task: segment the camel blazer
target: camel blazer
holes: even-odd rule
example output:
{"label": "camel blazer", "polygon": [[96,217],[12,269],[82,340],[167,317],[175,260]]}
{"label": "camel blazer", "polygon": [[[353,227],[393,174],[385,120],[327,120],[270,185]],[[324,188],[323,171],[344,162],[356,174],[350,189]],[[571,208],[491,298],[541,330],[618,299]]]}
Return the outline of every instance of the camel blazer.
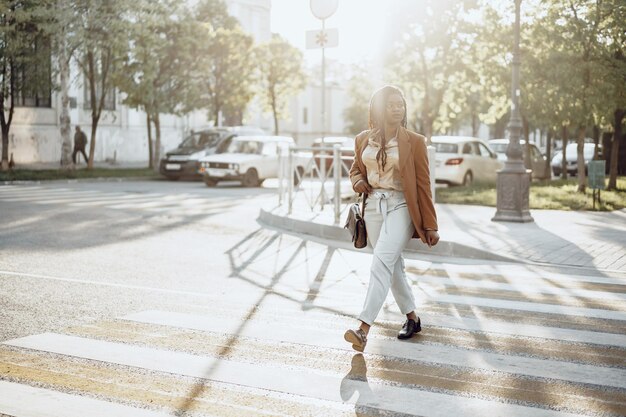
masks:
{"label": "camel blazer", "polygon": [[[425,137],[400,126],[397,137],[399,152],[399,167],[406,201],[415,231],[413,238],[419,238],[426,244],[425,229],[438,230],[436,214],[431,193],[429,163]],[[353,187],[360,180],[367,181],[367,170],[362,161],[362,153],[365,146],[367,146],[370,130],[365,130],[355,137],[355,156],[350,171],[350,177]]]}

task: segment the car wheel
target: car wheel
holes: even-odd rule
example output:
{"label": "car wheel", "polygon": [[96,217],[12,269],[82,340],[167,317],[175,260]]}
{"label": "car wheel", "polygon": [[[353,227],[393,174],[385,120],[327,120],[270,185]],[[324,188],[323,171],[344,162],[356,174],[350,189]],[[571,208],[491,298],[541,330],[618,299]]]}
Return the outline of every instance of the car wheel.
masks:
{"label": "car wheel", "polygon": [[469,172],[466,172],[463,178],[463,186],[471,186],[473,182],[473,175],[471,171],[467,171]]}
{"label": "car wheel", "polygon": [[204,177],[203,180],[207,187],[215,187],[218,183],[218,181],[216,179],[208,177]]}
{"label": "car wheel", "polygon": [[256,169],[252,168],[245,173],[243,178],[242,181],[242,185],[245,187],[258,187],[260,184],[259,178]]}

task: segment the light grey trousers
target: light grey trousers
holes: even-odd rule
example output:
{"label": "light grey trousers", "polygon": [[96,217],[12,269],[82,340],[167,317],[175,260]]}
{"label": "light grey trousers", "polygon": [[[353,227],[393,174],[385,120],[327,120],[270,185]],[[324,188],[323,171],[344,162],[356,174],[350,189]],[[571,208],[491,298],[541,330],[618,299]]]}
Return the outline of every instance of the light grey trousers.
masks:
{"label": "light grey trousers", "polygon": [[364,306],[359,318],[362,322],[372,325],[381,309],[390,289],[397,304],[403,315],[415,310],[415,300],[404,271],[404,261],[402,257],[402,252],[414,233],[414,229],[403,193],[393,190],[375,189],[368,197],[365,210],[365,220],[369,244],[374,248],[370,276],[370,280]]}

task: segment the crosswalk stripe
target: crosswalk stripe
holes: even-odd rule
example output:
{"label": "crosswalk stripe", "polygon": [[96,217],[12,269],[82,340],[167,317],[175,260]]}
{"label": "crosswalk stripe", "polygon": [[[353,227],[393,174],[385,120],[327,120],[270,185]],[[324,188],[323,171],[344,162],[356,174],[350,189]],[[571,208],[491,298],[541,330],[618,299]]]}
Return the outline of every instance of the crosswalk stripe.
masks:
{"label": "crosswalk stripe", "polygon": [[[571,363],[560,361],[522,357],[486,352],[473,352],[451,346],[433,345],[413,343],[403,343],[387,340],[370,339],[367,352],[393,356],[406,359],[456,366],[467,367],[528,375],[538,377],[560,379],[582,383],[589,383],[626,388],[626,369],[618,369]],[[237,333],[245,336],[272,340],[278,342],[288,342],[342,349],[351,348],[335,333],[328,333],[321,330],[300,332],[293,328],[260,323],[241,329],[239,320],[229,320],[222,317],[215,319],[211,317],[171,312],[153,311],[146,311],[123,317],[124,319],[143,322],[224,333]]]}
{"label": "crosswalk stripe", "polygon": [[461,288],[484,289],[489,289],[507,291],[523,294],[552,294],[567,297],[574,297],[596,298],[604,301],[607,300],[626,301],[626,293],[617,293],[605,291],[598,291],[575,288],[562,288],[543,285],[537,280],[528,280],[519,283],[515,282],[511,283],[499,283],[487,280],[477,281],[461,278],[442,278],[426,274],[411,277],[418,283],[424,283],[449,286]]}
{"label": "crosswalk stripe", "polygon": [[53,193],[31,195],[7,198],[3,198],[7,201],[14,202],[37,202],[44,203],[47,201],[61,200],[70,201],[74,198],[103,195],[101,191],[90,191],[84,190],[86,191],[72,191]]}
{"label": "crosswalk stripe", "polygon": [[34,387],[22,384],[0,380],[0,412],[17,417],[107,417],[165,417],[170,414],[132,407],[107,401],[76,395],[67,394],[52,390]]}
{"label": "crosswalk stripe", "polygon": [[341,378],[333,374],[305,370],[292,367],[267,366],[206,357],[185,353],[75,337],[47,333],[37,336],[28,336],[6,344],[106,362],[248,386],[333,401],[353,403],[362,406],[402,413],[436,417],[455,415],[475,416],[494,415],[522,416],[569,417],[577,414],[480,399],[457,396],[371,382]]}
{"label": "crosswalk stripe", "polygon": [[492,307],[501,309],[527,311],[551,314],[558,314],[570,316],[576,316],[597,318],[601,319],[626,321],[626,312],[590,308],[566,306],[555,304],[547,304],[521,301],[505,300],[493,298],[443,294],[433,290],[424,287],[425,291],[433,301],[442,303],[461,304],[476,306]]}
{"label": "crosswalk stripe", "polygon": [[[465,328],[466,324],[469,331],[474,328],[479,329],[486,327],[503,334],[514,334],[551,338],[558,338],[562,337],[566,340],[584,342],[588,341],[607,345],[624,346],[626,335],[618,329],[614,332],[601,331],[605,328],[611,328],[592,321],[599,319],[580,316],[580,319],[591,323],[586,325],[576,325],[577,330],[561,329],[561,327],[570,327],[566,316],[554,316],[560,320],[550,320],[551,326],[519,323],[520,313],[514,309],[508,308],[505,301],[497,316],[484,312],[479,319],[475,320],[471,318],[451,318],[450,313],[445,313],[453,304],[426,305],[420,306],[420,314],[426,317],[435,324],[450,327]],[[34,274],[12,271],[0,270],[0,275],[41,279],[138,290],[167,294],[186,295],[205,298],[209,302],[210,300],[219,301],[220,297],[211,292],[190,291],[102,281],[52,276],[43,274]],[[323,295],[317,294],[315,308],[335,307],[338,300],[335,295]],[[349,300],[356,300],[354,307],[346,304],[346,294],[342,293],[341,300],[346,314],[358,312],[361,302],[360,298],[350,297]],[[560,311],[530,312],[538,316],[533,317],[533,321],[537,322],[539,318],[550,318]],[[454,311],[466,305],[472,308],[471,317],[481,312],[480,307],[465,304],[457,304]],[[275,285],[274,293],[284,296],[279,285]],[[249,305],[247,300],[241,300],[241,307]]]}
{"label": "crosswalk stripe", "polygon": [[417,274],[438,272],[442,277],[457,278],[475,278],[480,280],[489,279],[502,279],[512,283],[533,280],[541,281],[545,285],[554,285],[554,283],[562,283],[568,286],[573,282],[586,282],[608,284],[626,285],[626,273],[610,273],[606,272],[601,275],[590,275],[581,270],[577,273],[559,273],[546,270],[535,271],[533,266],[509,264],[484,266],[485,265],[472,265],[470,270],[469,266],[446,263],[438,264],[412,260],[406,260],[406,271]]}
{"label": "crosswalk stripe", "polygon": [[[582,343],[593,345],[602,345],[626,348],[626,333],[611,333],[594,330],[584,330],[514,322],[481,317],[477,318],[439,313],[421,308],[419,314],[426,326],[437,326],[448,329],[465,330],[475,332],[488,332],[494,335],[514,336]],[[269,307],[265,306],[257,310],[257,314],[267,314],[272,320],[279,321],[282,317],[299,322],[312,322],[317,325],[323,323],[328,326],[330,321],[337,323],[341,326],[354,325],[354,319],[340,316],[331,316],[327,313],[318,312],[314,310],[295,312],[285,308]],[[227,306],[220,306],[219,310],[228,315],[234,316],[250,305],[243,303],[231,303]],[[215,312],[215,306],[198,305],[188,303],[178,305],[179,308],[188,309],[193,308],[197,313]],[[399,324],[404,317],[398,313],[383,311],[379,323],[383,322],[382,317],[388,316],[387,320],[395,319]]]}

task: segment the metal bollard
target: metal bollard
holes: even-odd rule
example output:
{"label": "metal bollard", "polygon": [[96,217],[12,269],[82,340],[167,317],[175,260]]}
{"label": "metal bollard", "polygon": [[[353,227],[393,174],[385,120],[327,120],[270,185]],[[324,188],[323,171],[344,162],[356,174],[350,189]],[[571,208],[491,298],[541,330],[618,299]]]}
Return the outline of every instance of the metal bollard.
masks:
{"label": "metal bollard", "polygon": [[279,203],[278,201],[279,206],[282,206],[283,198],[283,192],[284,194],[283,188],[284,174],[284,170],[283,146],[279,143],[277,149],[279,166],[278,167],[278,191]]}
{"label": "metal bollard", "polygon": [[288,158],[287,180],[288,194],[288,215],[292,214],[293,196],[293,191],[294,183],[293,179],[294,163],[294,154],[293,156],[294,151],[293,147],[289,144],[288,153],[289,151]]}

